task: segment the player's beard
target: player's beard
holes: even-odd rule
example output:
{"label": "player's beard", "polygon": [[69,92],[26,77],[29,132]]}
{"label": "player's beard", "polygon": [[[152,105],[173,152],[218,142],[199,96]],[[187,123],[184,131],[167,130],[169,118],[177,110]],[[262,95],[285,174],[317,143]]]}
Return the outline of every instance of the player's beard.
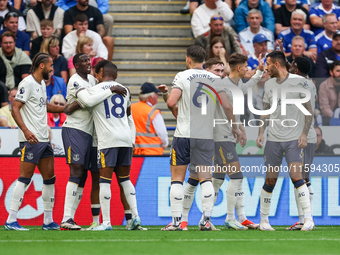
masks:
{"label": "player's beard", "polygon": [[46,67],[44,68],[42,73],[43,77],[44,80],[48,80],[49,78],[49,72],[47,68]]}

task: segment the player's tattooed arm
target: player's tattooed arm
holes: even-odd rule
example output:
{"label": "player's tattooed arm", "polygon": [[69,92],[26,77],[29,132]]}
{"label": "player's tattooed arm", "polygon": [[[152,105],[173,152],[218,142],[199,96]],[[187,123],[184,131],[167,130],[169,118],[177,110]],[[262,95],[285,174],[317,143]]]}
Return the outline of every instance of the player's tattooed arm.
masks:
{"label": "player's tattooed arm", "polygon": [[[263,125],[260,127],[259,128],[259,134],[264,134],[264,132],[268,124],[268,121],[267,121],[270,117],[270,115],[261,115],[260,117],[260,121],[261,120],[263,121]],[[263,103],[263,110],[267,110],[271,107],[270,106],[268,103]]]}
{"label": "player's tattooed arm", "polygon": [[70,115],[75,111],[82,108],[80,104],[76,101],[72,102],[74,103],[68,104],[66,105],[64,109],[64,113],[68,115]]}
{"label": "player's tattooed arm", "polygon": [[305,122],[304,126],[303,133],[307,136],[310,129],[312,123],[313,113],[311,103],[310,101],[309,101],[302,105],[312,114],[310,115],[306,115],[305,118]]}
{"label": "player's tattooed arm", "polygon": [[97,32],[102,38],[105,36],[105,29],[103,24],[100,24],[96,26]]}
{"label": "player's tattooed arm", "polygon": [[[266,128],[268,124],[268,121],[267,121],[270,117],[270,115],[261,115],[260,118],[261,121],[262,119],[263,124],[260,128],[259,126],[259,132],[257,140],[256,138],[256,143],[259,148],[262,148],[262,146],[264,142],[264,133]],[[263,110],[268,110],[270,107],[271,106],[267,103],[263,103]]]}

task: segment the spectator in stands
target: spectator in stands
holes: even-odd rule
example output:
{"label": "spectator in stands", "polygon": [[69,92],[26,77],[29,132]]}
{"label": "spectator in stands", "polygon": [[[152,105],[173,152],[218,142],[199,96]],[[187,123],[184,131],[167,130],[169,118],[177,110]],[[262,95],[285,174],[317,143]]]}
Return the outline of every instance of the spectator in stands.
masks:
{"label": "spectator in stands", "polygon": [[315,38],[317,46],[318,52],[318,54],[322,51],[332,47],[332,39],[334,34],[337,30],[337,24],[338,20],[337,19],[336,14],[332,13],[328,14],[325,14],[322,18],[323,23],[324,27],[325,28],[323,32],[319,33]]}
{"label": "spectator in stands", "polygon": [[[287,4],[287,0],[274,0],[273,3],[273,8],[276,9],[277,9]],[[296,4],[303,7],[304,8],[308,11],[309,9],[310,1],[308,0],[296,0]],[[290,19],[291,18],[287,19],[290,20]]]}
{"label": "spectator in stands", "polygon": [[340,108],[340,61],[336,60],[330,66],[330,77],[326,80],[320,84],[319,90],[318,92],[319,102],[321,113],[323,120],[323,125],[329,125],[330,120],[333,116],[334,111],[338,108]]}
{"label": "spectator in stands", "polygon": [[54,5],[52,0],[41,0],[41,2],[38,1],[36,6],[29,10],[27,14],[27,32],[31,32],[31,38],[34,39],[42,35],[41,27],[40,22],[45,19],[53,21],[52,27],[54,28],[53,34],[59,38],[60,38],[63,27],[64,10]]}
{"label": "spectator in stands", "polygon": [[271,52],[272,51],[274,50],[274,34],[268,29],[261,26],[263,19],[261,11],[260,11],[256,9],[251,9],[248,13],[247,22],[248,20],[249,26],[243,30],[238,34],[240,42],[244,48],[247,53],[247,55],[252,55],[254,52],[253,42],[253,38],[258,34],[262,34],[266,37],[267,41],[267,51]]}
{"label": "spectator in stands", "polygon": [[[94,66],[94,61],[99,57],[96,57],[97,53],[94,49],[93,46],[93,39],[87,36],[83,36],[81,37],[80,37],[76,46],[76,51],[74,55],[80,53],[84,53],[90,57],[91,61],[91,67]],[[69,76],[71,77],[76,71],[76,70],[73,64],[73,55],[68,61],[68,66]],[[103,58],[99,58],[102,59],[103,61]]]}
{"label": "spectator in stands", "polygon": [[267,37],[263,34],[259,34],[255,35],[252,42],[253,42],[254,53],[248,56],[248,60],[247,64],[248,70],[246,74],[245,78],[250,78],[254,75],[256,70],[259,65],[259,56],[261,53],[262,57],[262,61],[266,61],[265,57],[268,53],[267,43],[268,41]]}
{"label": "spectator in stands", "polygon": [[268,29],[274,33],[275,32],[274,17],[274,16],[269,4],[266,1],[262,0],[243,0],[239,5],[237,9],[236,7],[234,18],[235,22],[236,32],[238,33],[249,26],[249,24],[247,20],[249,10],[253,9],[257,9],[261,11],[262,13],[263,18],[263,22],[260,24],[264,27]]}
{"label": "spectator in stands", "polygon": [[165,124],[162,116],[160,111],[152,107],[157,103],[159,90],[151,83],[146,82],[141,86],[141,90],[139,96],[140,102],[131,105],[131,111],[134,121],[136,129],[135,155],[162,155],[164,150],[168,145],[168,136]]}
{"label": "spectator in stands", "polygon": [[226,51],[224,39],[216,35],[211,41],[209,50],[207,53],[207,60],[212,58],[216,58],[222,61],[224,65],[224,73],[223,77],[224,77],[230,73],[230,67],[227,60],[229,56]]}
{"label": "spectator in stands", "polygon": [[50,102],[51,102],[52,99],[51,98],[55,95],[62,95],[65,99],[66,97],[67,86],[63,78],[59,77],[54,75],[54,71],[52,71],[49,75],[49,79],[47,80],[45,80],[46,86],[47,101]]}
{"label": "spectator in stands", "polygon": [[17,124],[12,116],[11,111],[11,106],[15,100],[15,98],[17,91],[17,87],[13,87],[15,88],[11,89],[8,95],[9,104],[5,106],[0,109],[0,126],[3,127],[16,128],[17,126]]}
{"label": "spectator in stands", "polygon": [[15,12],[10,12],[5,15],[5,19],[4,24],[5,29],[4,29],[0,31],[1,36],[4,32],[9,31],[13,33],[15,35],[16,39],[15,43],[16,43],[15,47],[22,49],[29,57],[30,53],[30,39],[28,35],[24,32],[18,30],[18,14]]}
{"label": "spectator in stands", "polygon": [[194,37],[196,38],[201,35],[207,35],[210,29],[209,22],[212,16],[219,15],[223,18],[224,26],[228,27],[230,26],[229,22],[233,17],[233,13],[230,8],[229,5],[221,0],[206,0],[205,3],[198,7],[194,12],[191,21],[191,25]]}
{"label": "spectator in stands", "polygon": [[276,35],[279,35],[282,31],[290,28],[291,24],[291,16],[294,10],[302,10],[306,15],[306,21],[303,27],[305,29],[311,30],[310,29],[310,22],[309,13],[307,9],[302,6],[298,4],[296,0],[286,0],[284,5],[283,5],[279,8],[275,10],[274,9],[275,23],[275,31]]}
{"label": "spectator in stands", "polygon": [[103,16],[101,12],[96,8],[88,5],[88,0],[77,0],[77,4],[66,11],[64,15],[64,28],[66,35],[72,31],[74,22],[73,18],[78,14],[83,13],[87,16],[88,20],[88,29],[97,32],[101,36],[103,41],[108,51],[108,55],[107,59],[111,60],[113,56],[113,52],[114,44],[113,37],[112,39],[111,35],[107,37],[103,22]]}
{"label": "spectator in stands", "polygon": [[299,36],[295,36],[292,41],[291,51],[291,55],[287,57],[287,60],[291,63],[297,57],[302,57],[306,58],[310,62],[311,68],[309,73],[308,74],[309,77],[314,78],[315,76],[315,68],[314,61],[310,58],[304,55],[305,51],[305,41],[303,37]]}
{"label": "spectator in stands", "polygon": [[230,56],[233,52],[242,53],[242,51],[240,47],[240,45],[237,39],[237,35],[233,28],[229,27],[224,27],[223,18],[224,17],[217,15],[215,15],[211,17],[209,27],[210,25],[210,31],[205,35],[201,35],[195,39],[195,44],[202,46],[206,51],[208,53],[210,48],[210,44],[212,39],[217,36],[222,37],[225,43],[225,48],[227,56]]}
{"label": "spectator in stands", "polygon": [[3,22],[4,24],[5,15],[10,12],[16,12],[19,18],[18,19],[18,29],[21,31],[25,31],[26,29],[26,25],[25,20],[21,12],[13,7],[9,4],[8,0],[0,0],[0,30],[2,30],[4,29]]}
{"label": "spectator in stands", "polygon": [[[109,14],[108,13],[109,7],[110,5],[109,0],[91,0],[93,1],[89,1],[89,5],[99,9],[99,10],[102,14],[103,15],[104,27],[106,34],[104,35],[108,36],[112,36],[112,30],[114,22],[113,16]],[[75,0],[58,0],[57,5],[57,6],[61,7],[64,11],[67,11],[68,9],[77,5],[77,1]]]}
{"label": "spectator in stands", "polygon": [[108,60],[108,51],[102,40],[101,36],[97,33],[93,31],[88,29],[88,19],[85,14],[81,13],[74,17],[74,23],[73,25],[75,29],[66,35],[63,40],[62,52],[66,59],[68,60],[76,54],[76,48],[79,38],[85,36],[89,37],[93,39],[93,50],[96,56],[101,57]]}
{"label": "spectator in stands", "polygon": [[0,66],[6,66],[0,69],[0,80],[5,83],[9,90],[17,86],[20,82],[23,79],[29,75],[29,71],[32,63],[30,58],[27,55],[27,54],[20,49],[16,47],[16,41],[15,43],[16,37],[12,32],[6,31],[1,35],[0,39],[1,43],[0,54]]}
{"label": "spectator in stands", "polygon": [[[312,25],[312,29],[314,32],[316,36],[324,30],[324,25],[322,21],[322,19],[323,15],[331,13],[335,13],[338,20],[340,19],[340,8],[337,4],[333,4],[333,0],[321,0],[321,3],[317,5],[310,9],[310,20]],[[340,29],[340,21],[338,21],[338,26],[338,29]]]}
{"label": "spectator in stands", "polygon": [[292,40],[295,36],[299,35],[304,38],[305,42],[305,47],[307,50],[304,54],[309,57],[315,60],[317,56],[317,48],[316,46],[314,33],[311,31],[303,28],[304,25],[306,20],[306,15],[302,10],[298,9],[292,13],[291,20],[291,28],[287,29],[283,31],[279,34],[278,38],[283,38],[283,49],[287,57],[291,54],[291,46]]}
{"label": "spectator in stands", "polygon": [[323,136],[321,128],[318,126],[314,126],[316,133],[317,137],[317,141],[315,149],[315,154],[319,154],[320,155],[324,154],[329,155],[334,155],[334,151],[332,150],[330,146],[327,145],[323,139],[322,134]]}
{"label": "spectator in stands", "polygon": [[[0,83],[0,108],[3,107],[8,104],[8,89],[5,84],[1,80]],[[5,68],[4,66],[0,66],[0,68]]]}
{"label": "spectator in stands", "polygon": [[[51,127],[61,127],[65,121],[67,116],[66,115],[65,113],[47,113],[47,118],[48,126]],[[66,101],[63,95],[61,94],[57,94],[53,95],[50,101],[50,103],[55,105],[64,106],[66,105]]]}
{"label": "spectator in stands", "polygon": [[46,39],[50,38],[53,34],[54,29],[53,26],[53,21],[48,19],[45,19],[40,22],[41,29],[40,27],[41,32],[41,36],[36,37],[32,42],[32,44],[30,54],[31,59],[35,58],[34,57],[40,50],[43,40]]}
{"label": "spectator in stands", "polygon": [[68,80],[68,76],[67,61],[63,56],[59,54],[60,46],[59,48],[60,43],[59,39],[57,37],[53,36],[49,38],[44,40],[41,46],[40,51],[48,54],[52,57],[53,61],[54,75],[63,78],[66,84],[67,84]]}
{"label": "spectator in stands", "polygon": [[340,31],[337,31],[333,36],[332,44],[332,48],[330,48],[321,52],[318,56],[316,61],[316,65],[317,67],[315,71],[315,77],[318,78],[326,78],[330,76],[329,67],[330,64],[337,60],[340,60]]}

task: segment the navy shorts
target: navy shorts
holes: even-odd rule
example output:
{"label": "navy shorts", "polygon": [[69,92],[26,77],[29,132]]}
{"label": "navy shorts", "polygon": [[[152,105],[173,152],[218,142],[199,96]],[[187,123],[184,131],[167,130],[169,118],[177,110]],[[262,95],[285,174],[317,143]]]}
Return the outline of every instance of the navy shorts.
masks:
{"label": "navy shorts", "polygon": [[236,150],[236,144],[232,142],[215,142],[215,164],[220,165],[224,165],[229,164],[233,162],[239,161],[238,156]]}
{"label": "navy shorts", "polygon": [[283,156],[285,155],[287,163],[289,164],[294,162],[303,163],[304,153],[304,149],[302,148],[298,148],[298,140],[293,140],[295,141],[283,142],[279,142],[267,141],[265,147],[264,151],[264,155],[265,163],[267,167],[272,166],[280,166],[282,163]]}
{"label": "navy shorts", "polygon": [[312,162],[313,164],[313,159],[314,157],[316,144],[314,143],[308,143],[306,148],[305,149],[304,156],[304,160],[303,164],[304,164],[303,178],[309,178],[309,172]]}
{"label": "navy shorts", "polygon": [[67,164],[80,164],[84,166],[84,169],[88,169],[89,167],[90,158],[92,145],[92,136],[78,129],[62,127],[62,136],[65,152]]}
{"label": "navy shorts", "polygon": [[195,165],[211,166],[213,165],[214,151],[214,140],[212,139],[194,139],[192,138],[190,142],[190,151],[191,155],[190,162]]}
{"label": "navy shorts", "polygon": [[180,165],[188,165],[190,162],[190,140],[189,138],[185,138],[173,137],[173,140],[170,153],[170,165],[175,165],[173,166]]}
{"label": "navy shorts", "polygon": [[100,160],[100,154],[97,149],[97,147],[92,147],[91,150],[90,157],[89,170],[92,172],[97,172],[99,173],[98,165]]}
{"label": "navy shorts", "polygon": [[27,162],[32,163],[37,165],[38,164],[40,159],[46,158],[54,156],[52,147],[50,142],[40,142],[37,144],[30,144],[30,143],[26,141],[27,142],[20,142],[21,157],[21,161],[23,162]]}
{"label": "navy shorts", "polygon": [[132,147],[114,147],[116,148],[112,148],[104,149],[100,150],[100,158],[98,162],[98,168],[112,167],[119,166],[129,166],[131,165],[132,155]]}

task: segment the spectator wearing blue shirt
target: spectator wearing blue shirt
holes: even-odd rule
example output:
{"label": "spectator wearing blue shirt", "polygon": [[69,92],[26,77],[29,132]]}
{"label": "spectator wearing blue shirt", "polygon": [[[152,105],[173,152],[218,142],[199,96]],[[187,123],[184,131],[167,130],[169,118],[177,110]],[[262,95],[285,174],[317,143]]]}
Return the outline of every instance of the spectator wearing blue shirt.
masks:
{"label": "spectator wearing blue shirt", "polygon": [[[296,4],[299,5],[300,5],[306,9],[309,10],[310,0],[296,0]],[[284,0],[274,0],[273,3],[274,9],[277,9],[281,7],[281,6],[286,4],[286,1]]]}
{"label": "spectator wearing blue shirt", "polygon": [[29,35],[22,31],[18,30],[18,21],[19,17],[18,13],[14,12],[10,12],[5,15],[5,19],[4,24],[5,29],[1,30],[0,33],[0,37],[4,32],[8,31],[13,32],[16,37],[16,41],[15,47],[22,49],[29,57],[30,53],[30,40]]}
{"label": "spectator wearing blue shirt", "polygon": [[316,67],[315,74],[318,79],[319,77],[319,83],[322,80],[325,80],[320,78],[327,78],[330,76],[329,69],[330,64],[337,60],[340,61],[340,31],[338,31],[333,35],[332,46],[332,47],[328,49],[323,51],[319,54],[317,58],[316,63],[317,69]]}
{"label": "spectator wearing blue shirt", "polygon": [[259,55],[262,54],[262,60],[265,64],[266,60],[265,56],[268,54],[267,42],[270,40],[263,34],[258,34],[254,36],[253,41],[254,53],[249,55],[248,58],[247,66],[248,70],[245,76],[245,78],[250,78],[254,75],[256,70],[259,65]]}
{"label": "spectator wearing blue shirt", "polygon": [[322,51],[332,47],[332,39],[334,34],[337,30],[337,19],[336,14],[332,13],[323,16],[322,18],[325,30],[317,35],[315,38],[316,44],[317,44],[318,54]]}
{"label": "spectator wearing blue shirt", "polygon": [[53,95],[61,94],[66,98],[67,85],[66,84],[63,78],[55,76],[54,73],[54,71],[52,71],[49,75],[49,79],[47,80],[45,80],[46,86],[47,100],[49,103]]}
{"label": "spectator wearing blue shirt", "polygon": [[322,19],[322,18],[325,14],[334,13],[335,13],[338,21],[338,25],[337,28],[340,29],[340,20],[339,22],[340,16],[340,7],[337,5],[333,4],[333,0],[321,0],[321,3],[315,6],[310,9],[310,20],[312,25],[312,29],[314,32],[316,36],[324,30],[324,25]]}
{"label": "spectator wearing blue shirt", "polygon": [[[114,19],[112,15],[108,14],[109,7],[110,5],[108,0],[90,0],[88,4],[99,9],[102,14],[103,14],[104,28],[106,32],[105,36],[111,36],[114,22]],[[77,5],[77,0],[58,0],[56,4],[58,6],[64,10],[65,11],[74,6]]]}
{"label": "spectator wearing blue shirt", "polygon": [[248,14],[249,10],[254,9],[259,9],[262,13],[263,18],[263,22],[260,25],[268,29],[274,33],[275,31],[275,21],[273,13],[270,6],[266,1],[262,0],[242,0],[242,1],[236,9],[234,14],[234,18],[236,31],[238,33],[249,26],[247,19]]}
{"label": "spectator wearing blue shirt", "polygon": [[303,28],[306,19],[306,15],[302,10],[298,9],[292,13],[291,22],[291,28],[287,29],[283,31],[279,34],[278,38],[283,38],[283,49],[284,51],[286,56],[292,55],[291,54],[291,47],[292,39],[296,36],[298,35],[304,38],[305,42],[305,50],[306,48],[305,54],[306,56],[311,58],[316,61],[317,53],[317,47],[315,41],[315,37],[313,32],[309,30]]}

